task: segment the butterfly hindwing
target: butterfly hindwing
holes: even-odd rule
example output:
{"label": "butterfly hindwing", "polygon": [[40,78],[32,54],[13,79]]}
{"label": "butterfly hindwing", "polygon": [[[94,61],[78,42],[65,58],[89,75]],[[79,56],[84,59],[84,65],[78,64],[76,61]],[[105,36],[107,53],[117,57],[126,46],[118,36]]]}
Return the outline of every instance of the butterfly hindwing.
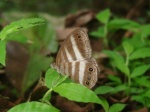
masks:
{"label": "butterfly hindwing", "polygon": [[75,61],[69,62],[61,64],[60,67],[60,73],[68,75],[72,80],[76,82],[86,86],[90,88],[92,88],[95,84],[97,82],[97,78],[99,71],[98,67],[95,60],[93,59],[87,59],[89,60]]}

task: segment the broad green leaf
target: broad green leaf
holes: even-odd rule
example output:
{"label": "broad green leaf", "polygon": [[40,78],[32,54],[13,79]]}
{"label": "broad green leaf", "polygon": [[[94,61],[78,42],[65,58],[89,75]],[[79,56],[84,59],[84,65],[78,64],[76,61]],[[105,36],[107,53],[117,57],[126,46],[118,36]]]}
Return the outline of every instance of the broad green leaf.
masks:
{"label": "broad green leaf", "polygon": [[131,78],[137,77],[143,75],[144,75],[145,72],[150,69],[150,65],[143,65],[136,67],[131,74]]}
{"label": "broad green leaf", "polygon": [[108,24],[108,27],[110,30],[121,29],[129,30],[134,32],[138,32],[140,27],[141,27],[141,25],[133,21],[126,19],[115,19],[111,20]]}
{"label": "broad green leaf", "polygon": [[104,33],[104,27],[99,27],[97,31],[94,31],[90,33],[90,35],[96,37],[100,38],[104,38],[105,34]]}
{"label": "broad green leaf", "polygon": [[132,53],[134,49],[132,44],[128,41],[124,41],[123,44],[123,46],[127,56],[128,56]]}
{"label": "broad green leaf", "polygon": [[124,108],[126,105],[127,104],[123,104],[117,103],[115,104],[114,104],[110,107],[108,112],[121,112]]}
{"label": "broad green leaf", "polygon": [[64,83],[54,88],[54,91],[58,93],[62,96],[68,98],[70,100],[71,100],[79,102],[86,102],[84,103],[91,102],[101,104],[102,104],[101,100],[99,99],[95,93],[86,87],[82,85],[74,83]]}
{"label": "broad green leaf", "polygon": [[110,57],[117,68],[126,75],[129,76],[129,69],[126,65],[123,57],[114,51],[110,51],[106,50],[103,52],[106,54]]}
{"label": "broad green leaf", "polygon": [[15,106],[9,110],[7,111],[10,112],[60,112],[60,111],[51,105],[43,104],[45,103],[35,102],[26,102],[28,103],[23,103]]}
{"label": "broad green leaf", "polygon": [[6,42],[4,41],[0,41],[0,63],[5,66],[5,62],[6,52]]}
{"label": "broad green leaf", "polygon": [[96,15],[96,18],[101,22],[105,24],[108,22],[111,15],[111,13],[109,9],[106,9],[102,11]]}
{"label": "broad green leaf", "polygon": [[28,38],[23,35],[23,34],[19,32],[14,32],[16,33],[13,33],[10,35],[5,39],[7,42],[10,41],[16,41],[20,43],[27,43],[28,42]]}
{"label": "broad green leaf", "polygon": [[87,103],[89,102],[101,104],[105,110],[105,112],[108,108],[108,104],[107,101],[103,99],[99,99],[97,95],[92,91],[86,87],[82,85],[74,83],[65,83],[61,84],[54,88],[53,90],[58,93],[62,96],[70,100],[79,102],[83,102]]}
{"label": "broad green leaf", "polygon": [[22,30],[24,30],[31,27],[38,25],[44,24],[45,22],[45,20],[40,18],[32,18],[28,19],[24,19],[17,21],[13,22],[5,27],[0,33],[0,39],[3,40],[7,37],[8,34]]}
{"label": "broad green leaf", "polygon": [[140,48],[134,51],[130,56],[130,60],[132,60],[142,58],[150,57],[150,48],[146,47],[142,47],[144,48]]}
{"label": "broad green leaf", "polygon": [[114,90],[114,88],[109,86],[101,86],[97,88],[93,91],[97,94],[105,94],[110,92]]}
{"label": "broad green leaf", "polygon": [[121,80],[119,77],[112,75],[108,75],[108,77],[107,78],[112,81],[115,82],[119,83],[120,85],[122,81]]}

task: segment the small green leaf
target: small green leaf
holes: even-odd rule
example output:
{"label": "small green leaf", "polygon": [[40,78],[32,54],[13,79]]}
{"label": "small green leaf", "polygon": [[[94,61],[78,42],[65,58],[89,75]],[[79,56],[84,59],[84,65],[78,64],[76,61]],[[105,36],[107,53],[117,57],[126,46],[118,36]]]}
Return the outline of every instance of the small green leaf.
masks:
{"label": "small green leaf", "polygon": [[150,69],[150,65],[142,65],[137,67],[136,67],[131,74],[131,78],[137,77],[143,75],[144,75],[145,72],[149,69]]}
{"label": "small green leaf", "polygon": [[0,41],[0,63],[5,66],[5,62],[6,52],[6,42],[4,41]]}
{"label": "small green leaf", "polygon": [[55,69],[49,68],[46,73],[45,79],[45,83],[48,88],[52,88],[54,84],[54,82],[55,84],[58,78],[59,78],[59,74],[58,73]]}
{"label": "small green leaf", "polygon": [[135,32],[139,32],[139,27],[140,29],[141,25],[133,21],[126,19],[114,19],[110,21],[108,25],[108,28],[111,30],[118,29],[122,29],[129,30]]}
{"label": "small green leaf", "polygon": [[144,48],[140,48],[134,51],[130,56],[130,60],[132,60],[142,58],[150,57],[150,48],[146,47],[142,47]]}
{"label": "small green leaf", "polygon": [[125,50],[127,56],[128,56],[132,53],[134,49],[132,44],[128,41],[124,41],[123,44],[123,46]]}
{"label": "small green leaf", "polygon": [[123,57],[116,52],[115,51],[111,51],[105,50],[104,53],[108,55],[110,57],[117,68],[126,75],[129,76],[130,71],[129,70],[129,69],[126,65]]}
{"label": "small green leaf", "polygon": [[149,90],[143,95],[146,97],[150,98],[150,90]]}
{"label": "small green leaf", "polygon": [[101,100],[99,99],[95,93],[86,87],[79,84],[73,83],[64,83],[54,88],[54,91],[58,93],[62,96],[68,98],[70,100],[71,100],[79,102],[86,102],[84,103],[91,102],[101,104],[102,104]]}
{"label": "small green leaf", "polygon": [[111,15],[111,13],[109,9],[106,9],[102,11],[96,15],[96,18],[101,22],[105,24],[107,23]]}
{"label": "small green leaf", "polygon": [[141,87],[143,86],[144,87],[150,88],[150,81],[148,76],[143,76],[141,77],[135,77],[134,79],[134,83],[137,83],[135,84]]}
{"label": "small green leaf", "polygon": [[145,89],[143,88],[139,88],[139,86],[135,86],[137,87],[131,87],[130,89],[130,93],[133,94],[139,94],[143,93]]}
{"label": "small green leaf", "polygon": [[96,37],[100,38],[104,38],[105,34],[104,33],[104,27],[99,27],[97,31],[94,31],[90,33],[90,35]]}
{"label": "small green leaf", "polygon": [[58,73],[55,69],[51,68],[47,70],[45,78],[45,83],[48,88],[52,88],[52,87],[56,86],[62,82],[68,77],[66,76],[64,76]]}
{"label": "small green leaf", "polygon": [[124,108],[126,105],[127,104],[123,104],[117,103],[115,104],[114,104],[110,107],[108,112],[121,112]]}
{"label": "small green leaf", "polygon": [[149,32],[150,26],[150,24],[145,24],[147,25],[143,25],[140,27],[141,35],[142,33],[142,38],[145,38],[149,36],[150,34],[150,30]]}
{"label": "small green leaf", "polygon": [[97,94],[105,94],[110,92],[114,90],[114,88],[109,86],[101,86],[97,88],[93,91]]}
{"label": "small green leaf", "polygon": [[115,93],[129,89],[128,88],[128,86],[124,84],[120,84],[122,85],[119,85],[113,88],[115,89],[111,92],[114,93]]}
{"label": "small green leaf", "polygon": [[45,22],[45,20],[40,18],[31,18],[29,19],[23,19],[19,21],[12,22],[11,24],[6,26],[0,33],[0,39],[3,40],[5,39],[8,34],[22,30],[24,30],[31,27],[38,25],[44,24]]}
{"label": "small green leaf", "polygon": [[120,85],[122,81],[121,80],[119,77],[112,75],[108,75],[108,77],[107,78],[112,81],[115,82],[119,83]]}
{"label": "small green leaf", "polygon": [[59,110],[54,107],[53,106],[38,102],[26,102],[28,103],[23,103],[16,106],[15,106],[9,110],[7,111],[10,112],[61,112]]}

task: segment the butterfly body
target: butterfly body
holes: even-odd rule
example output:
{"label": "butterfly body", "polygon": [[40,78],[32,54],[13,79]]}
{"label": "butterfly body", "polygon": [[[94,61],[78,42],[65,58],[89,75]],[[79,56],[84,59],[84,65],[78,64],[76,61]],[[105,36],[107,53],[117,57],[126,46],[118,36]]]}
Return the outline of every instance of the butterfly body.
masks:
{"label": "butterfly body", "polygon": [[92,58],[91,57],[92,52],[89,39],[88,40],[88,35],[83,30],[79,29],[78,29],[74,31],[65,39],[65,40],[61,46],[56,58],[56,62],[52,65],[59,73],[67,75],[74,81],[86,86],[89,88],[92,88],[95,84],[97,81],[97,77],[99,73],[98,65],[97,65],[96,61]]}

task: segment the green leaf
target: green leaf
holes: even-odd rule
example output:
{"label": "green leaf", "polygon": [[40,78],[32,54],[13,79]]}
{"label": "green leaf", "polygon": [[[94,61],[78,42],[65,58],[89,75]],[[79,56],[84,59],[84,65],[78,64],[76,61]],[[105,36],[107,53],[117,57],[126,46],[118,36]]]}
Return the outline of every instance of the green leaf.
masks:
{"label": "green leaf", "polygon": [[128,56],[132,53],[134,49],[132,44],[128,41],[124,41],[123,44],[123,46],[125,50],[127,56]]}
{"label": "green leaf", "polygon": [[106,50],[103,52],[106,54],[110,57],[117,68],[126,75],[129,76],[129,69],[126,65],[123,57],[114,51],[110,51]]}
{"label": "green leaf", "polygon": [[89,34],[92,36],[94,36],[100,38],[104,38],[105,34],[104,33],[104,27],[99,27],[97,31],[94,31]]}
{"label": "green leaf", "polygon": [[7,111],[10,112],[61,112],[59,110],[54,107],[53,106],[38,102],[26,102],[28,103],[23,103],[16,106],[15,106],[9,110]]}
{"label": "green leaf", "polygon": [[54,88],[53,90],[58,93],[62,96],[70,100],[79,102],[83,102],[87,103],[89,102],[101,104],[104,108],[106,110],[108,109],[108,105],[107,101],[103,99],[104,100],[99,99],[97,95],[92,91],[86,87],[82,85],[74,83],[64,83],[62,84],[61,84]]}
{"label": "green leaf", "polygon": [[132,60],[142,58],[150,57],[150,48],[146,47],[142,47],[144,48],[140,48],[134,51],[130,56],[130,60]]}
{"label": "green leaf", "polygon": [[141,34],[143,39],[144,38],[145,38],[149,36],[150,34],[150,30],[149,32],[150,26],[150,24],[146,24],[148,25],[142,25],[140,28]]}
{"label": "green leaf", "polygon": [[38,80],[41,74],[42,69],[43,70],[47,70],[49,66],[50,61],[49,58],[45,58],[44,56],[37,54],[35,54],[31,56],[30,59],[29,63],[28,64],[27,69],[24,76],[22,84],[23,92],[27,90],[33,83]]}
{"label": "green leaf", "polygon": [[124,84],[121,84],[119,85],[113,88],[115,89],[111,92],[114,93],[115,93],[129,89],[128,88],[128,86]]}
{"label": "green leaf", "polygon": [[5,66],[5,62],[6,52],[6,42],[4,41],[0,41],[0,63]]}
{"label": "green leaf", "polygon": [[130,89],[130,93],[133,94],[139,94],[143,93],[145,89],[143,88],[139,88],[139,86],[135,86],[137,87],[131,87]]}
{"label": "green leaf", "polygon": [[134,78],[139,76],[144,75],[145,72],[149,69],[150,69],[150,65],[142,65],[137,67],[136,67],[131,74],[131,78]]}
{"label": "green leaf", "polygon": [[97,94],[105,94],[110,92],[114,90],[114,88],[109,86],[101,86],[97,88],[93,91]]}
{"label": "green leaf", "polygon": [[24,30],[31,27],[38,25],[44,24],[45,22],[45,20],[40,18],[31,18],[29,19],[24,19],[17,21],[13,22],[9,25],[6,26],[0,33],[0,39],[3,40],[5,39],[8,34],[22,30]]}
{"label": "green leaf", "polygon": [[58,43],[56,39],[56,32],[54,28],[50,22],[47,22],[46,24],[39,27],[35,27],[33,33],[36,32],[38,35],[38,41],[41,41],[39,42],[43,44],[41,45],[45,45],[43,46],[50,50],[51,53],[56,53],[56,52],[58,49]]}
{"label": "green leaf", "polygon": [[109,9],[106,9],[102,11],[96,15],[96,18],[101,22],[105,24],[107,23],[111,15],[111,13]]}
{"label": "green leaf", "polygon": [[134,83],[137,83],[135,84],[141,87],[143,86],[144,87],[150,88],[150,81],[148,76],[143,76],[141,77],[135,77],[134,79]]}
{"label": "green leaf", "polygon": [[108,112],[121,112],[124,108],[126,105],[127,104],[123,104],[117,103],[115,104],[114,104],[110,107]]}
{"label": "green leaf", "polygon": [[56,83],[55,81],[59,78],[59,75],[55,69],[49,68],[46,73],[45,79],[45,83],[48,88],[52,88],[55,82]]}
{"label": "green leaf", "polygon": [[150,98],[150,90],[149,90],[143,95],[146,97]]}
{"label": "green leaf", "polygon": [[129,30],[134,32],[138,32],[140,27],[141,27],[141,25],[133,21],[126,19],[115,19],[111,20],[108,24],[108,28],[111,30],[118,29],[122,29]]}
{"label": "green leaf", "polygon": [[52,88],[52,87],[56,86],[62,82],[68,77],[66,76],[64,76],[58,73],[55,69],[51,68],[47,70],[49,71],[46,72],[45,80],[45,83],[48,88]]}
{"label": "green leaf", "polygon": [[112,75],[108,75],[108,77],[107,78],[112,81],[115,82],[119,83],[120,85],[122,81],[121,80],[119,77]]}
{"label": "green leaf", "polygon": [[64,83],[54,88],[54,91],[58,93],[62,96],[68,98],[70,100],[76,101],[79,102],[86,102],[84,103],[91,102],[100,104],[102,103],[100,99],[99,99],[95,93],[86,87],[79,84],[73,83]]}

